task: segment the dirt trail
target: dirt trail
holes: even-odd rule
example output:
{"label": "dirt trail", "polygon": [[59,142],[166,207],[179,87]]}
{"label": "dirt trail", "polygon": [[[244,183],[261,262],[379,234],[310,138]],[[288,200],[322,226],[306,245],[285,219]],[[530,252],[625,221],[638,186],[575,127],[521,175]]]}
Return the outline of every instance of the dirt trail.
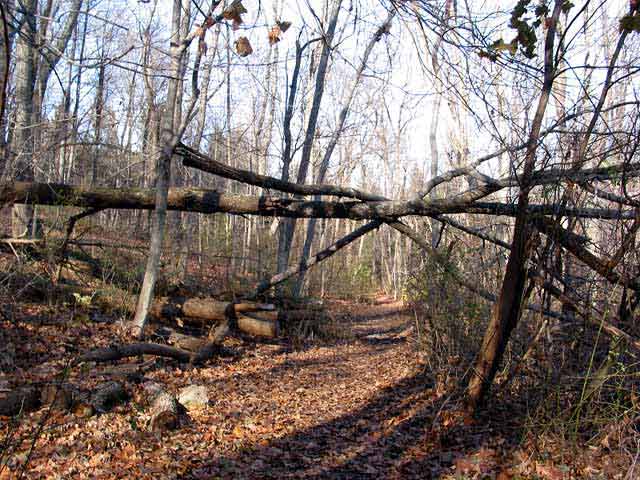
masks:
{"label": "dirt trail", "polygon": [[[113,412],[85,419],[66,413],[52,413],[38,441],[25,476],[29,478],[143,478],[147,479],[280,478],[378,479],[383,478],[447,478],[455,471],[490,472],[498,461],[496,451],[483,446],[494,434],[486,427],[463,426],[441,388],[435,388],[419,363],[410,333],[415,318],[398,304],[366,305],[345,303],[341,308],[352,320],[344,326],[349,333],[344,339],[294,349],[286,344],[249,344],[238,340],[233,347],[239,351],[240,357],[221,359],[203,367],[184,369],[169,361],[159,360],[144,379],[161,383],[173,393],[188,385],[204,385],[209,392],[210,405],[192,414],[189,424],[160,438],[147,430],[145,413],[133,401],[116,408]],[[20,332],[26,351],[16,350],[18,360],[23,353],[25,366],[33,348],[41,350],[55,339],[65,339],[64,348],[49,348],[50,361],[34,363],[33,375],[49,375],[69,358],[69,344],[81,351],[113,340],[113,326],[68,327],[68,322],[31,328],[23,322]],[[45,409],[28,415],[9,440],[19,447],[12,453],[9,464],[19,468],[40,421],[46,413]],[[89,374],[81,372],[69,380],[86,386],[106,378],[107,366],[100,366]],[[14,478],[18,470],[2,469],[0,478]]]}
{"label": "dirt trail", "polygon": [[[514,411],[494,404],[490,417],[471,423],[450,394],[456,386],[444,380],[434,385],[433,375],[420,362],[412,333],[414,315],[397,304],[367,305],[344,302],[334,307],[346,334],[338,340],[309,342],[303,349],[286,344],[257,344],[234,340],[232,346],[240,354],[235,358],[223,358],[194,369],[161,359],[146,361],[145,381],[159,382],[174,393],[189,385],[204,385],[208,390],[210,405],[191,414],[188,425],[159,437],[147,430],[148,414],[135,402],[142,385],[127,384],[135,399],[106,414],[85,418],[58,411],[49,414],[46,408],[27,414],[15,428],[1,418],[0,479],[18,477],[33,438],[45,419],[23,478],[249,479],[278,478],[358,479],[465,478],[513,478],[503,469],[516,465],[519,472],[535,472],[541,478],[566,478],[558,466],[568,464],[567,449],[553,448],[542,464],[531,460],[530,450],[517,434],[525,420]],[[11,354],[12,371],[2,379],[16,385],[53,379],[76,353],[112,343],[118,332],[117,324],[88,322],[46,314],[38,305],[18,304],[15,323],[0,322],[0,339]],[[116,366],[102,365],[87,370],[73,369],[66,380],[87,389],[108,379]],[[600,463],[603,471],[620,471],[620,465],[610,460],[610,454],[589,452],[583,463]]]}
{"label": "dirt trail", "polygon": [[[408,345],[406,331],[413,319],[405,313],[398,313],[398,305],[350,306],[354,320],[349,327],[354,334],[345,339],[295,350],[285,345],[259,345],[238,343],[235,347],[241,351],[240,359],[223,359],[204,367],[183,370],[168,362],[159,363],[157,368],[147,373],[148,379],[161,382],[174,392],[187,385],[198,384],[208,387],[211,403],[203,410],[192,414],[190,425],[159,438],[144,429],[144,416],[130,403],[106,414],[86,419],[77,418],[72,414],[52,413],[31,457],[27,477],[146,478],[310,478],[314,477],[351,478],[386,475],[402,471],[403,456],[409,441],[398,428],[409,413],[431,398],[428,387],[417,376],[413,349]],[[29,339],[29,348],[43,346],[50,334],[60,338],[76,336],[79,342],[86,341],[88,330],[61,326],[26,327],[21,333],[34,334]],[[32,413],[13,435],[14,441],[22,435],[25,441],[14,455],[12,463],[18,465],[44,412]],[[36,367],[35,374],[50,372],[62,361],[64,349],[57,358],[52,347],[53,359]],[[102,331],[94,332],[94,342],[110,330],[102,325]],[[0,477],[13,475],[6,467]],[[72,380],[87,382],[86,378]]]}

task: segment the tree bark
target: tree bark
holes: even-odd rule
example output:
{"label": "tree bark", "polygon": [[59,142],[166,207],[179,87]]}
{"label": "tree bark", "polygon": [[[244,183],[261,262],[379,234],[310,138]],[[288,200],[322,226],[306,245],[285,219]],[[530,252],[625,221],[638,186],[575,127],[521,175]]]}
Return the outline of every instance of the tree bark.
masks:
{"label": "tree bark", "polygon": [[544,70],[544,82],[529,136],[522,177],[512,244],[500,294],[484,336],[483,341],[470,378],[467,391],[467,402],[474,411],[481,406],[492,383],[511,335],[519,320],[524,289],[527,277],[526,264],[533,246],[530,238],[534,233],[529,222],[527,209],[536,159],[536,155],[542,124],[552,89],[555,72],[554,46],[557,23],[564,1],[556,0],[545,41]]}
{"label": "tree bark", "polygon": [[0,415],[5,416],[13,416],[36,409],[41,405],[40,394],[39,390],[35,387],[31,386],[18,389],[7,393],[3,393],[0,397]]}
{"label": "tree bark", "polygon": [[7,110],[7,96],[9,85],[12,44],[10,35],[9,16],[9,12],[13,10],[14,6],[14,0],[9,0],[4,2],[0,2],[0,177],[3,175],[5,164],[8,158],[6,135],[8,131]]}
{"label": "tree bark", "polygon": [[153,433],[161,434],[169,430],[173,430],[178,428],[186,417],[186,410],[178,402],[175,396],[168,392],[157,383],[151,383],[144,386],[145,395],[149,405],[150,420],[149,427]]}
{"label": "tree bark", "polygon": [[[17,37],[15,54],[16,58],[15,77],[16,99],[15,129],[12,143],[10,147],[14,155],[11,172],[7,177],[22,181],[34,181],[34,171],[33,158],[35,145],[33,136],[34,102],[36,75],[36,52],[35,48],[36,38],[36,18],[37,4],[36,0],[25,0],[22,4],[22,10],[23,16]],[[19,203],[13,206],[12,215],[12,234],[13,238],[31,237],[34,210],[32,205]]]}
{"label": "tree bark", "polygon": [[[396,11],[392,9],[385,20],[372,37],[366,47],[362,58],[351,86],[346,95],[338,119],[338,124],[332,135],[326,148],[320,166],[317,178],[317,182],[321,184],[324,182],[332,154],[342,134],[352,101],[363,74],[368,62],[369,57],[375,45],[379,42],[383,35],[389,32],[393,18],[395,17]],[[307,226],[306,236],[303,247],[300,263],[303,264],[308,260],[314,240],[316,225],[316,219],[310,219]],[[304,271],[297,278],[293,290],[293,295],[297,297],[301,292],[304,279]],[[315,201],[320,200],[319,196],[315,196]]]}
{"label": "tree bark", "polygon": [[[516,216],[519,205],[491,202],[477,202],[473,200],[477,195],[466,196],[461,194],[448,198],[429,200],[354,202],[309,201],[271,197],[226,194],[211,190],[185,187],[168,189],[167,209],[172,210],[205,213],[227,213],[241,215],[254,215],[271,217],[306,218],[341,218],[355,220],[379,220],[386,222],[404,216],[433,216],[463,213],[485,215]],[[132,188],[94,188],[69,185],[26,182],[0,183],[0,205],[22,203],[102,209],[130,209],[151,210],[155,208],[155,191],[150,189]],[[631,220],[635,219],[635,212],[630,209],[622,209],[568,207],[554,204],[529,204],[524,209],[529,215],[558,215],[570,217]]]}
{"label": "tree bark", "polygon": [[[328,67],[332,44],[339,16],[342,0],[334,0],[335,4],[329,21],[327,30],[323,37],[323,46],[316,74],[314,94],[305,135],[297,177],[297,184],[305,184],[314,140],[316,133],[317,122],[325,86],[325,79]],[[295,220],[281,222],[281,229],[279,237],[277,260],[277,273],[281,273],[287,269],[295,228]]]}
{"label": "tree bark", "polygon": [[132,336],[141,339],[143,334],[158,274],[164,237],[167,212],[168,193],[171,170],[171,162],[173,151],[179,140],[176,136],[174,122],[178,89],[180,85],[179,76],[182,70],[182,58],[184,51],[180,49],[180,27],[182,0],[173,0],[172,29],[172,39],[170,51],[171,59],[171,76],[168,89],[166,105],[162,121],[162,146],[158,156],[156,168],[156,194],[151,237],[148,259],[135,316],[132,322]]}

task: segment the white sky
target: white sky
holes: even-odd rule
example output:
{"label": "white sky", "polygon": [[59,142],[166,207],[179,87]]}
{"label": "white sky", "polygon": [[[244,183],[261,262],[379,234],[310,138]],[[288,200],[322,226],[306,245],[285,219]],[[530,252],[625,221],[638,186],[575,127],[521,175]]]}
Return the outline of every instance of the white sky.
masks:
{"label": "white sky", "polygon": [[[355,163],[363,162],[373,175],[402,177],[402,172],[428,172],[429,152],[428,135],[436,89],[442,88],[422,69],[421,60],[431,65],[415,24],[405,17],[401,20],[395,18],[390,34],[377,44],[347,123],[346,135],[356,135],[374,146],[373,150],[356,159]],[[276,128],[270,153],[273,157],[269,173],[278,174],[282,115],[284,111],[285,72],[292,73],[295,42],[299,34],[303,42],[321,30],[311,10],[322,16],[323,0],[285,0],[278,3],[279,15],[274,14],[272,0],[258,2],[244,0],[248,12],[242,29],[231,33],[232,39],[247,36],[254,48],[254,54],[244,59],[232,54],[233,129],[250,129],[255,104],[263,96],[265,65],[271,48],[267,42],[267,33],[275,18],[293,23],[278,45],[278,74],[279,96],[276,103]],[[460,130],[466,130],[471,158],[496,146],[490,135],[489,120],[495,119],[479,99],[481,95],[497,108],[495,92],[502,92],[514,113],[535,98],[535,86],[518,79],[518,89],[514,90],[509,86],[514,77],[501,66],[488,61],[478,62],[477,50],[458,50],[446,46],[449,61],[470,77],[456,77],[449,68],[445,68],[446,89],[454,88],[467,95],[476,120],[462,109],[459,123],[453,120],[446,100],[442,105],[438,121],[438,140],[441,162],[447,162],[447,152],[455,142],[461,140]],[[331,132],[344,90],[353,79],[354,69],[368,40],[387,14],[378,0],[355,2],[343,0],[337,46],[322,108],[320,128],[323,133]],[[134,1],[98,0],[92,10],[97,15],[129,30],[92,18],[93,38],[100,38],[106,31],[118,36],[109,54],[115,55],[133,45],[137,47],[127,58],[135,62],[140,56],[140,32],[146,23],[153,4]],[[383,171],[379,158],[379,140],[373,138],[371,123],[375,119],[387,122],[387,132],[403,124],[399,163],[394,172]],[[603,61],[602,38],[603,20],[596,17],[586,35],[592,39],[588,47],[576,43],[568,59],[573,64],[582,64],[588,49],[590,63],[601,65]],[[492,0],[483,2],[467,2],[475,8],[474,17],[480,19],[500,8],[506,9],[503,15],[481,26],[486,29],[500,27],[490,37],[495,39],[502,32],[507,42],[513,34],[504,28],[514,1],[507,2]],[[122,113],[126,107],[125,88],[134,73],[114,67],[109,71],[110,109]],[[156,48],[166,52],[171,0],[159,0],[157,18],[161,29],[155,37]],[[224,86],[208,105],[213,124],[224,125]],[[627,6],[625,0],[609,0],[605,5],[611,16],[608,27],[615,32],[618,14]],[[582,69],[577,77],[567,76],[562,79],[567,83],[571,105],[579,95]],[[91,104],[95,82],[95,69],[84,72],[86,105]],[[224,79],[224,67],[214,69],[213,84]],[[95,42],[87,44],[87,53],[94,56],[98,46]],[[596,87],[602,71],[596,71],[591,82]],[[575,28],[568,33],[567,38],[581,33]],[[515,133],[501,131],[498,121],[498,131],[505,136]],[[340,154],[336,150],[332,163],[336,163]],[[584,3],[576,2],[575,13]],[[301,131],[299,120],[294,129]],[[481,89],[472,92],[472,85]],[[394,152],[397,145],[389,145]]]}

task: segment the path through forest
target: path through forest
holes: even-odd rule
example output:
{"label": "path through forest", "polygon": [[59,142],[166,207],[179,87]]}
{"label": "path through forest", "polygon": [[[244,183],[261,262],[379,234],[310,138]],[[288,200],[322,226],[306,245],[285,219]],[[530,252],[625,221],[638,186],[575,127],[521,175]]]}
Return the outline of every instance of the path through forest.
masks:
{"label": "path through forest", "polygon": [[[340,325],[338,339],[312,341],[295,348],[286,343],[258,344],[235,340],[232,346],[240,355],[216,360],[203,367],[187,369],[167,360],[144,362],[144,377],[138,385],[131,384],[133,400],[105,414],[84,419],[70,413],[40,411],[28,415],[24,423],[8,437],[16,446],[0,478],[12,478],[19,472],[38,426],[47,418],[25,472],[31,478],[345,478],[461,478],[471,478],[500,473],[505,465],[526,465],[527,460],[510,433],[521,420],[507,411],[499,423],[470,422],[456,405],[445,382],[436,382],[420,361],[412,333],[414,318],[412,312],[399,310],[400,304],[371,305],[346,303],[337,308],[351,313],[352,322]],[[75,341],[89,345],[105,343],[113,334],[114,324],[69,327],[67,322],[52,325],[24,315],[12,331],[24,336],[15,353],[31,377],[42,377],[61,365]],[[159,436],[148,431],[144,410],[136,407],[142,382],[157,381],[174,393],[189,385],[204,385],[208,391],[211,404],[190,414],[190,421],[180,429]],[[110,376],[114,367],[105,364],[90,372],[74,372],[69,379],[86,387]],[[559,469],[541,464],[535,471],[558,473],[544,478],[563,478]],[[53,338],[67,338],[61,348],[43,348]],[[34,364],[28,371],[24,362]],[[39,351],[39,362],[32,356]],[[49,354],[51,361],[40,361]]]}

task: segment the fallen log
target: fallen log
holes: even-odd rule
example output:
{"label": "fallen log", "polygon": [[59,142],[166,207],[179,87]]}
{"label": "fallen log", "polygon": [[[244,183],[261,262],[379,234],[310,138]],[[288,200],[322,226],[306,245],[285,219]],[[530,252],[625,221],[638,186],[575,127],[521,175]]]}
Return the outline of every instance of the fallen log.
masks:
{"label": "fallen log", "polygon": [[153,316],[162,321],[179,319],[182,324],[201,327],[213,326],[217,323],[228,322],[242,332],[247,334],[273,338],[277,337],[279,331],[278,320],[278,313],[273,305],[249,302],[235,304],[207,298],[203,299],[199,298],[187,299],[180,297],[175,298],[163,297],[155,301],[149,311]]}
{"label": "fallen log", "polygon": [[97,385],[92,392],[83,391],[78,386],[68,383],[39,383],[17,389],[0,397],[0,415],[11,416],[36,410],[42,407],[62,411],[71,411],[82,416],[90,416],[96,413],[105,413],[109,411],[116,405],[127,399],[128,395],[122,383],[115,381],[110,381]]}
{"label": "fallen log", "polygon": [[366,201],[384,200],[384,197],[348,187],[343,187],[325,184],[298,184],[244,170],[231,167],[203,154],[196,150],[181,143],[174,148],[174,153],[183,157],[183,166],[195,168],[218,176],[269,189],[273,189],[289,193],[301,195],[329,195],[346,198],[354,198]]}
{"label": "fallen log", "polygon": [[191,353],[180,349],[165,345],[154,343],[134,343],[123,345],[114,345],[109,347],[97,349],[86,353],[77,359],[75,363],[92,362],[99,363],[120,360],[124,358],[133,357],[143,355],[153,355],[171,358],[183,362],[189,362],[191,359]]}
{"label": "fallen log", "polygon": [[151,315],[160,318],[189,317],[195,319],[199,319],[213,321],[224,321],[237,315],[254,312],[271,311],[275,311],[275,306],[271,304],[266,304],[251,302],[246,302],[234,304],[210,298],[161,297],[155,300],[150,310]]}
{"label": "fallen log", "polygon": [[194,353],[200,351],[204,347],[206,343],[206,339],[180,333],[181,332],[171,331],[168,337],[167,341],[169,344],[181,349]]}
{"label": "fallen log", "polygon": [[[201,328],[210,327],[217,323],[231,321],[242,333],[251,334],[256,330],[263,332],[269,330],[278,331],[277,325],[265,326],[258,328],[250,322],[236,322],[239,316],[247,314],[252,316],[259,312],[261,316],[257,317],[265,322],[278,323],[278,313],[274,305],[254,302],[243,302],[235,304],[210,298],[159,297],[151,306],[150,313],[155,319],[163,323],[173,326],[179,318],[178,324]],[[116,310],[131,313],[135,310],[136,301],[134,296],[123,290],[112,287],[106,291],[91,291],[91,289],[59,285],[58,290],[67,293],[79,293],[91,297],[93,303],[104,308],[112,308]],[[181,342],[176,335],[176,344],[180,346]],[[137,356],[136,352],[125,356]],[[193,351],[193,347],[187,350]],[[162,356],[172,356],[168,354]]]}
{"label": "fallen log", "polygon": [[241,314],[237,316],[237,326],[240,331],[251,335],[269,338],[277,338],[280,332],[279,323],[278,321],[266,320],[253,316]]}
{"label": "fallen log", "polygon": [[0,415],[5,416],[13,416],[39,408],[41,404],[40,394],[37,388],[31,386],[18,389],[4,394],[0,394]]}
{"label": "fallen log", "polygon": [[[428,216],[466,213],[470,214],[516,216],[517,205],[495,202],[477,202],[478,199],[509,185],[497,182],[487,187],[489,191],[476,195],[427,200],[393,201],[309,201],[292,198],[230,194],[193,187],[169,188],[167,210],[206,213],[222,213],[276,217],[301,218],[342,218],[356,220],[371,220],[386,221],[409,215]],[[155,189],[88,187],[60,184],[28,182],[7,182],[0,185],[0,206],[21,203],[101,209],[128,209],[151,210],[155,208]],[[612,219],[632,219],[636,217],[631,209],[576,208],[557,205],[532,205],[527,206],[527,211],[532,214],[553,215],[587,218]]]}
{"label": "fallen log", "polygon": [[98,385],[91,395],[90,400],[90,404],[94,411],[98,413],[105,413],[109,411],[119,404],[127,400],[128,394],[123,384],[117,381],[111,381]]}
{"label": "fallen log", "polygon": [[150,419],[149,424],[149,429],[155,433],[161,433],[178,428],[186,418],[186,411],[184,407],[180,405],[175,396],[165,390],[158,383],[150,383],[144,386],[144,394],[149,406]]}

